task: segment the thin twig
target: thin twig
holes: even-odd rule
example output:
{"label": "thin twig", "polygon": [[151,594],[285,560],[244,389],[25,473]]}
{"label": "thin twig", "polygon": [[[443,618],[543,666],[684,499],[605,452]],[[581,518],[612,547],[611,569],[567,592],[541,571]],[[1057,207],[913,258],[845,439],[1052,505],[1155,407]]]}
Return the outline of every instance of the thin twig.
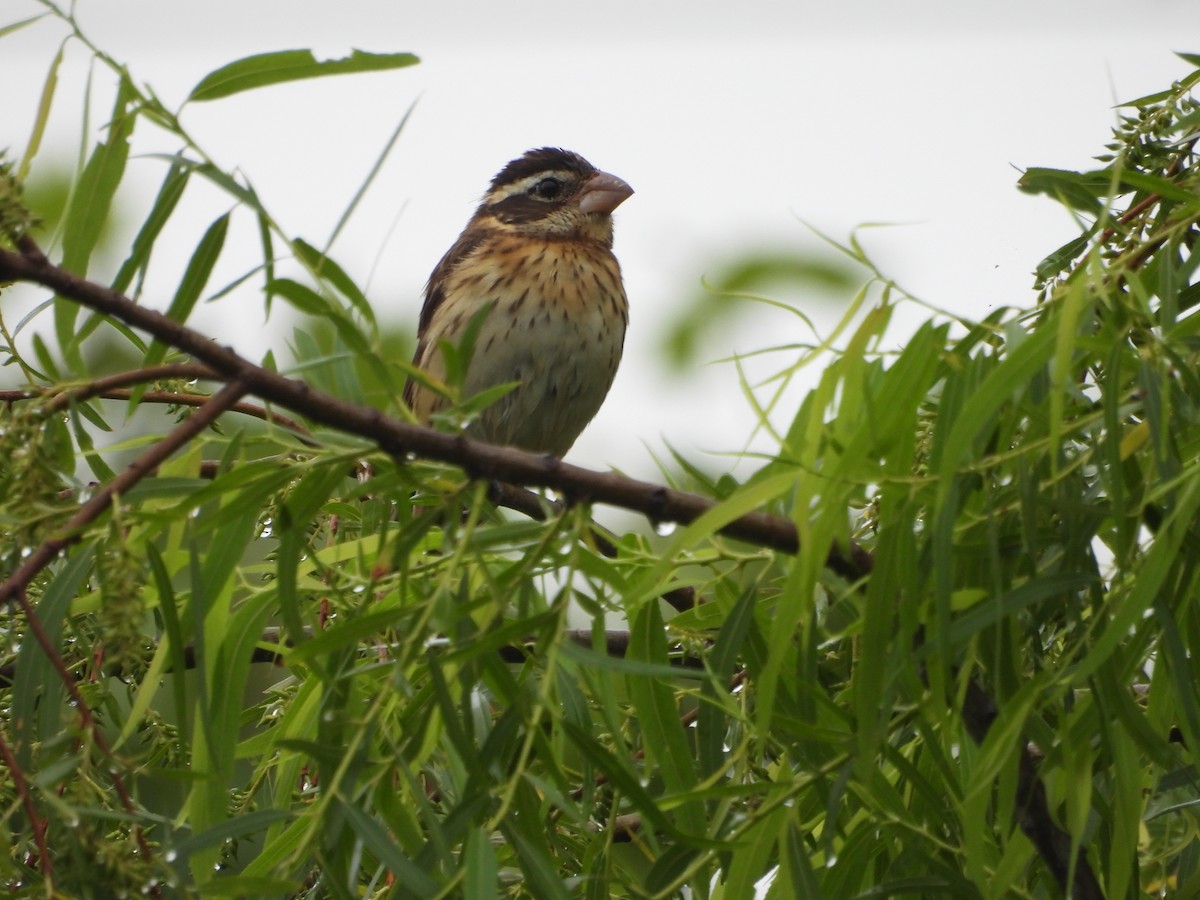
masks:
{"label": "thin twig", "polygon": [[[207,403],[211,395],[168,391],[144,391],[139,394],[127,386],[182,378],[199,381],[224,381],[224,377],[207,366],[190,363],[161,365],[131,370],[104,377],[69,389],[51,388],[31,388],[0,391],[0,403],[13,403],[48,396],[54,397],[50,408],[57,411],[88,399],[130,400],[136,396],[139,402],[185,406],[197,408]],[[257,404],[238,402],[227,411],[251,416],[286,428],[306,439],[311,433],[303,424]]]}
{"label": "thin twig", "polygon": [[10,746],[4,738],[3,730],[0,730],[0,757],[3,761],[12,780],[13,790],[21,799],[21,803],[30,822],[34,840],[38,850],[39,864],[44,880],[44,886],[48,895],[53,894],[53,863],[46,842],[47,821],[38,814],[34,806],[32,794]]}

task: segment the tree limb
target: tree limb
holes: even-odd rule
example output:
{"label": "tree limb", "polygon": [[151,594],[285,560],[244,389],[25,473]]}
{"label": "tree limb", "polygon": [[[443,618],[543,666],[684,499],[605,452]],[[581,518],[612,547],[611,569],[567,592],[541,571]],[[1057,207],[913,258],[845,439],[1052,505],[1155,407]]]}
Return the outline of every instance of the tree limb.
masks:
{"label": "tree limb", "polygon": [[[252,363],[232,350],[156,311],[140,306],[121,294],[52,264],[28,236],[20,242],[21,252],[0,250],[0,279],[34,282],[95,310],[111,316],[195,357],[226,378],[244,384],[246,391],[326,426],[372,440],[384,451],[402,459],[408,454],[456,465],[474,477],[558,490],[574,501],[605,503],[642,513],[653,521],[689,524],[718,505],[714,500],[612,473],[589,470],[557,459],[475,441],[463,436],[438,432],[385,414],[378,410],[341,401],[304,383]],[[799,546],[797,527],[790,519],[754,511],[734,519],[716,529],[728,537],[787,553],[797,553]],[[870,554],[853,544],[846,552],[836,546],[829,551],[828,567],[847,578],[856,579],[870,572]]]}

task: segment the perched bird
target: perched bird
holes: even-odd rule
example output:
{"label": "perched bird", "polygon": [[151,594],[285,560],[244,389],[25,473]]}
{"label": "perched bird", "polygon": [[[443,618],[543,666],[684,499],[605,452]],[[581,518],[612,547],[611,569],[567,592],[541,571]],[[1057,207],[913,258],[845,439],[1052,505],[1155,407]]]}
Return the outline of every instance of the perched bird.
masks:
{"label": "perched bird", "polygon": [[[618,262],[612,252],[614,209],[634,192],[622,179],[598,170],[578,154],[555,148],[530,150],[500,170],[463,232],[434,269],[426,286],[414,365],[441,382],[447,377],[442,342],[457,347],[476,316],[486,309],[474,341],[461,392],[464,399],[501,384],[516,381],[519,385],[480,413],[467,427],[467,434],[480,440],[562,457],[597,412],[611,386],[621,355],[629,313]],[[445,396],[412,379],[405,388],[405,401],[423,424],[448,404]]]}

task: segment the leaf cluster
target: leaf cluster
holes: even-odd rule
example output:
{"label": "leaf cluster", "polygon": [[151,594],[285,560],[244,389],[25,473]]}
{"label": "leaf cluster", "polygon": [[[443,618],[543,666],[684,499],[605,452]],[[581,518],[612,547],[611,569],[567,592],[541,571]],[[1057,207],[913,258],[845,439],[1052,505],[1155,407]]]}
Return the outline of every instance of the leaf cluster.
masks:
{"label": "leaf cluster", "polygon": [[[29,384],[9,398],[0,449],[0,573],[10,585],[35,547],[63,550],[19,588],[0,618],[0,746],[7,852],[0,857],[0,879],[13,894],[363,897],[791,897],[1077,897],[1200,892],[1194,749],[1200,745],[1200,533],[1200,402],[1194,248],[1200,216],[1192,93],[1200,69],[1122,118],[1104,168],[1087,174],[1030,170],[1024,186],[1056,194],[1080,214],[1081,235],[1042,266],[1042,302],[997,311],[981,322],[934,314],[896,349],[890,318],[906,298],[852,241],[842,249],[868,280],[833,335],[776,348],[777,375],[745,389],[776,449],[747,478],[711,477],[681,458],[681,485],[718,501],[668,536],[603,535],[581,502],[518,517],[496,508],[489,485],[446,463],[414,458],[268,407],[215,402],[199,385],[237,377],[188,369],[171,344],[61,295],[0,336]],[[83,158],[51,253],[85,279],[140,128],[176,139],[178,152],[136,163],[163,168],[162,184],[110,286],[137,297],[184,190],[217,190],[234,206],[203,231],[167,308],[184,325],[200,303],[253,283],[267,311],[277,300],[323,323],[321,337],[296,332],[297,374],[339,399],[397,408],[409,367],[381,349],[369,297],[330,249],[357,196],[322,245],[291,235],[270,215],[246,175],[220,170],[157,97],[86,40],[68,14],[50,5],[54,22],[110,72],[115,94],[105,132]],[[411,65],[410,54],[363,54],[321,63],[303,50],[242,59],[202,79],[186,102],[205,102],[287,80]],[[94,485],[114,483],[119,454],[157,445],[206,409],[217,419],[89,520],[78,518]],[[232,285],[209,285],[234,216],[256,224],[262,260]],[[800,544],[791,555],[722,536],[721,527],[756,509],[790,520]],[[101,338],[121,341],[140,364],[117,389],[89,368],[84,348]],[[784,387],[806,366],[822,373],[797,410],[782,409]],[[33,161],[63,55],[54,59],[23,170]],[[866,565],[831,570],[830,547],[854,547]],[[684,588],[699,602],[680,611],[659,599]],[[33,331],[31,357],[14,338]]]}

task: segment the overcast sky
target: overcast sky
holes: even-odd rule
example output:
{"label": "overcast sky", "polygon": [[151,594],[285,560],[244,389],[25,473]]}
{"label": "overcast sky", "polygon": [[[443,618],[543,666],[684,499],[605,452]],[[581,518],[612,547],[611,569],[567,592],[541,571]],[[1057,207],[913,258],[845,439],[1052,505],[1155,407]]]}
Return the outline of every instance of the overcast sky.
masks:
{"label": "overcast sky", "polygon": [[[1030,272],[1039,258],[1075,233],[1070,217],[1048,200],[1017,193],[1018,167],[1086,167],[1109,136],[1114,103],[1164,88],[1190,69],[1172,51],[1200,51],[1179,41],[1200,34],[1200,5],[1192,0],[1058,2],[958,3],[608,2],[604,4],[269,0],[78,0],[84,31],[174,108],[207,72],[249,53],[309,46],[320,56],[342,56],[351,49],[415,52],[424,62],[412,69],[279,86],[184,110],[182,122],[221,165],[244,171],[286,230],[322,244],[401,116],[416,103],[393,157],[333,253],[363,281],[380,315],[415,322],[423,280],[468,218],[487,181],[503,163],[529,147],[561,144],[629,182],[638,192],[618,210],[616,249],[625,270],[632,318],[624,363],[609,401],[568,458],[582,464],[653,476],[652,451],[662,453],[663,439],[691,452],[734,451],[752,421],[729,365],[706,365],[685,379],[660,374],[653,358],[671,315],[725,259],[755,246],[820,252],[804,221],[840,240],[861,222],[900,223],[864,234],[864,243],[889,275],[932,304],[973,314],[1032,301]],[[0,41],[0,77],[7,86],[0,145],[23,149],[44,74],[63,34],[61,28],[46,21]],[[282,348],[286,335],[262,329],[261,306],[230,300],[205,308],[202,323],[256,358],[269,343]],[[704,346],[706,359],[807,337],[786,314],[761,311]],[[84,54],[77,45],[68,54],[49,142],[68,160],[76,150]],[[229,205],[220,197],[188,197],[188,219],[172,229],[160,261],[164,276],[188,257],[205,225]],[[253,262],[253,231],[234,230],[223,273],[231,279]],[[157,187],[163,163],[145,158],[130,164],[135,186]],[[40,10],[36,0],[2,0],[0,26]],[[174,145],[142,126],[134,152],[174,151]],[[97,70],[95,123],[110,102],[106,72]],[[166,279],[160,287],[164,307],[175,285]],[[813,302],[824,326],[833,320]]]}

